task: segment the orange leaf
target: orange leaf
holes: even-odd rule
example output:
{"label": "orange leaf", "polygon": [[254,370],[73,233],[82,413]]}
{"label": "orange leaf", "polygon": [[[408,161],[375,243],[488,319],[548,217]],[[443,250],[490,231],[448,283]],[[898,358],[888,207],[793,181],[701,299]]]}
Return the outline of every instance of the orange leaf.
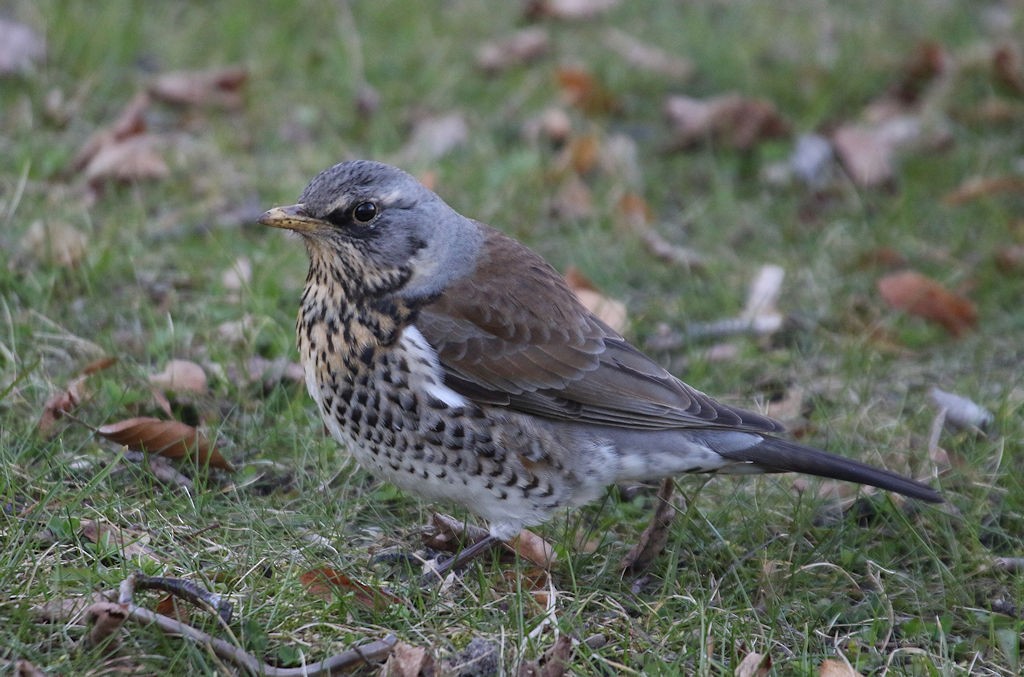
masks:
{"label": "orange leaf", "polygon": [[53,394],[44,406],[44,410],[37,424],[37,431],[43,438],[49,438],[52,434],[57,421],[66,413],[70,412],[78,406],[87,393],[85,385],[86,376],[82,375],[71,381],[65,389]]}
{"label": "orange leaf", "polygon": [[380,611],[390,605],[403,604],[402,600],[393,594],[382,589],[373,588],[363,583],[351,579],[347,576],[329,567],[323,567],[305,572],[300,575],[300,581],[309,593],[326,601],[332,601],[336,594],[344,594],[350,592],[354,593],[354,599],[361,605],[369,609]]}
{"label": "orange leaf", "polygon": [[590,114],[605,114],[618,110],[619,104],[614,95],[602,85],[585,69],[578,67],[570,67],[566,66],[558,69],[556,73],[556,79],[566,101],[570,104]]}
{"label": "orange leaf", "polygon": [[977,324],[977,310],[971,301],[948,290],[938,282],[916,271],[904,271],[882,277],[877,284],[878,289],[884,300],[892,307],[937,323],[957,338]]}
{"label": "orange leaf", "polygon": [[862,677],[860,673],[851,668],[847,663],[833,659],[826,659],[819,665],[819,677]]}
{"label": "orange leaf", "polygon": [[97,433],[110,440],[134,450],[157,454],[172,459],[193,458],[201,464],[231,471],[235,469],[206,438],[198,429],[180,422],[146,417],[138,417],[103,426],[97,429]]}

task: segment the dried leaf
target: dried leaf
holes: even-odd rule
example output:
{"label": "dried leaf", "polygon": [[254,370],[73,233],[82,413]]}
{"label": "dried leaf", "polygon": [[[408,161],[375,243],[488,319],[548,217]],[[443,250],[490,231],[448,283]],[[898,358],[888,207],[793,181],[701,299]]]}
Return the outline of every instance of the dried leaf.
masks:
{"label": "dried leaf", "polygon": [[81,535],[89,541],[98,545],[105,549],[114,548],[127,560],[138,558],[159,562],[163,560],[147,544],[151,538],[148,533],[137,531],[122,527],[115,527],[109,524],[93,520],[81,520]]}
{"label": "dried leaf", "polygon": [[94,604],[108,601],[102,593],[94,592],[88,595],[54,599],[31,607],[31,613],[42,622],[59,623],[73,625],[81,625],[85,623],[84,613]]}
{"label": "dried leaf", "polygon": [[540,536],[524,528],[510,543],[511,549],[519,557],[545,569],[549,569],[557,559],[553,546]]}
{"label": "dried leaf", "polygon": [[550,44],[550,36],[546,29],[539,27],[528,27],[496,41],[487,42],[479,46],[476,53],[476,65],[488,74],[496,74],[514,67],[526,64],[538,58],[548,51]]}
{"label": "dried leaf", "polygon": [[111,638],[121,627],[128,618],[126,606],[121,605],[114,602],[105,601],[93,604],[86,612],[86,620],[90,627],[88,634],[84,640],[86,645],[91,647],[97,646]]}
{"label": "dried leaf", "polygon": [[64,390],[54,393],[45,404],[43,412],[37,424],[37,433],[44,438],[49,438],[54,432],[56,421],[62,417],[64,413],[69,413],[75,409],[87,395],[85,383],[87,376],[83,375],[76,378],[70,382]]}
{"label": "dried leaf", "polygon": [[109,440],[133,450],[156,454],[172,459],[193,458],[198,464],[233,471],[233,467],[207,439],[200,431],[193,427],[177,421],[163,420],[147,417],[138,417],[99,427],[96,432]]}
{"label": "dried leaf", "polygon": [[99,152],[102,148],[136,135],[142,134],[146,130],[145,114],[150,104],[149,96],[144,92],[139,92],[126,104],[113,124],[106,128],[101,129],[93,133],[75,156],[70,164],[71,171],[79,171],[85,168]]}
{"label": "dried leaf", "polygon": [[228,109],[238,109],[244,105],[243,88],[248,79],[248,71],[244,67],[232,66],[202,71],[180,71],[163,74],[154,78],[148,87],[148,91],[154,98],[174,105],[195,106],[207,106]]}
{"label": "dried leaf", "polygon": [[1020,53],[1013,44],[1005,44],[998,47],[993,54],[994,79],[1016,95],[1024,95],[1024,69],[1022,69],[1022,61]]}
{"label": "dried leaf", "polygon": [[789,125],[772,102],[763,99],[751,98],[736,94],[726,94],[721,96],[703,100],[682,96],[669,96],[664,107],[665,113],[673,129],[675,143],[680,147],[687,148],[708,140],[715,140],[737,150],[748,150],[765,140],[783,138],[789,134]]}
{"label": "dried leaf", "polygon": [[176,392],[180,393],[185,392],[204,394],[207,390],[207,377],[203,368],[192,361],[175,359],[168,362],[162,372],[150,376],[149,381],[152,385],[165,391]]}
{"label": "dried leaf", "polygon": [[117,363],[118,359],[119,358],[107,356],[93,361],[88,364],[81,370],[81,374],[86,376],[94,374],[107,369]]}
{"label": "dried leaf", "polygon": [[414,125],[407,143],[400,153],[400,157],[403,163],[412,164],[432,163],[446,155],[456,148],[464,144],[469,139],[469,127],[464,114],[457,112],[453,112],[444,115],[425,117],[417,121]]}
{"label": "dried leaf", "polygon": [[943,203],[949,206],[958,206],[979,199],[1002,193],[1011,193],[1024,194],[1024,177],[1012,176],[1002,176],[1000,177],[973,177],[967,180],[951,192],[946,194],[942,199]]}
{"label": "dried leaf", "polygon": [[571,105],[589,114],[607,114],[617,111],[621,106],[614,95],[595,79],[591,73],[582,67],[563,66],[557,69],[556,74],[557,83],[566,102]]}
{"label": "dried leaf", "polygon": [[300,575],[300,581],[309,593],[326,601],[331,601],[339,594],[353,593],[354,600],[364,607],[372,610],[381,611],[392,605],[403,604],[402,600],[393,594],[385,590],[372,587],[358,581],[354,581],[347,576],[329,567],[322,567],[305,572]]}
{"label": "dried leaf", "polygon": [[33,663],[26,659],[18,659],[14,665],[13,677],[47,677],[47,673],[35,666]]}
{"label": "dried leaf", "polygon": [[1024,244],[1015,244],[999,249],[993,256],[996,267],[1005,274],[1021,275],[1024,271]]}
{"label": "dried leaf", "polygon": [[95,187],[109,181],[129,183],[140,181],[165,179],[170,173],[169,168],[156,148],[158,141],[157,137],[147,134],[139,134],[120,141],[116,141],[102,146],[84,168],[84,175],[89,184]]}
{"label": "dried leaf", "polygon": [[936,149],[947,145],[952,138],[949,126],[942,121],[919,114],[909,114],[904,110],[884,106],[884,102],[868,116],[872,118],[869,122],[844,125],[835,130],[832,135],[833,146],[837,156],[852,180],[861,187],[873,187],[888,184],[894,178],[896,154],[921,149]]}
{"label": "dried leaf", "polygon": [[167,594],[158,601],[154,608],[155,613],[172,618],[185,624],[189,623],[190,618],[188,607],[179,601],[177,597],[172,594]]}
{"label": "dried leaf", "polygon": [[432,654],[424,648],[411,645],[400,641],[395,645],[390,654],[387,661],[380,672],[380,677],[432,677],[435,673],[435,664]]}
{"label": "dried leaf", "polygon": [[935,79],[948,71],[952,63],[952,59],[940,43],[932,41],[926,41],[919,44],[910,59],[904,66],[901,78],[890,90],[890,96],[904,106],[916,104],[923,98],[925,92]]}
{"label": "dried leaf", "polygon": [[883,298],[890,306],[916,316],[938,323],[954,336],[959,337],[977,324],[977,310],[970,300],[949,291],[938,282],[916,271],[905,271],[891,274],[879,279],[877,286]]}
{"label": "dried leaf", "polygon": [[536,661],[523,661],[520,665],[517,673],[518,677],[562,677],[568,673],[573,650],[573,639],[567,635],[560,635],[549,649]]}
{"label": "dried leaf", "polygon": [[46,42],[39,34],[27,25],[6,19],[0,18],[0,76],[24,73],[28,71],[36,64],[45,59],[47,50]]}
{"label": "dried leaf", "polygon": [[627,312],[625,304],[618,300],[607,297],[597,290],[594,284],[574,266],[565,271],[565,279],[569,286],[574,292],[582,304],[596,316],[615,330],[622,333],[628,325]]}
{"label": "dried leaf", "polygon": [[635,67],[680,81],[690,79],[696,70],[694,64],[691,60],[679,57],[669,52],[651,46],[643,40],[634,37],[618,29],[612,28],[605,33],[605,44]]}
{"label": "dried leaf", "polygon": [[734,672],[735,677],[766,677],[771,673],[772,661],[770,654],[761,654],[752,652],[747,654],[736,668]]}
{"label": "dried leaf", "polygon": [[559,218],[572,221],[588,218],[593,214],[593,197],[590,189],[578,175],[573,174],[562,184],[552,200],[551,209],[553,215]]}
{"label": "dried leaf", "polygon": [[607,12],[619,4],[620,0],[528,0],[525,11],[526,17],[531,20],[547,18],[570,21],[575,21],[591,19]]}
{"label": "dried leaf", "polygon": [[522,136],[533,144],[542,139],[554,146],[559,146],[568,140],[572,132],[572,120],[567,112],[559,107],[551,107],[524,123]]}
{"label": "dried leaf", "polygon": [[668,538],[670,526],[677,512],[677,507],[674,495],[674,481],[670,478],[666,478],[662,482],[657,493],[655,511],[648,525],[644,530],[637,542],[620,562],[620,569],[634,573],[644,572],[656,558],[664,551]]}
{"label": "dried leaf", "polygon": [[69,224],[61,221],[51,222],[36,220],[29,227],[21,238],[20,247],[36,260],[65,267],[74,267],[81,263],[87,252],[88,239],[86,234]]}
{"label": "dried leaf", "polygon": [[826,659],[819,665],[819,677],[863,677],[860,673],[856,671],[845,662],[833,659]]}

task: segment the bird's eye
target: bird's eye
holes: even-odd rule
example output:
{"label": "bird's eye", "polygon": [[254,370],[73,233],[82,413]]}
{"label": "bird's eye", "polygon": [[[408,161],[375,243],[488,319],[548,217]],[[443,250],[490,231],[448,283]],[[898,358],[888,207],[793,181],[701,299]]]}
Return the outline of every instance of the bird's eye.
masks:
{"label": "bird's eye", "polygon": [[372,202],[361,202],[352,209],[352,217],[355,222],[365,224],[373,220],[377,215],[379,210],[376,204]]}

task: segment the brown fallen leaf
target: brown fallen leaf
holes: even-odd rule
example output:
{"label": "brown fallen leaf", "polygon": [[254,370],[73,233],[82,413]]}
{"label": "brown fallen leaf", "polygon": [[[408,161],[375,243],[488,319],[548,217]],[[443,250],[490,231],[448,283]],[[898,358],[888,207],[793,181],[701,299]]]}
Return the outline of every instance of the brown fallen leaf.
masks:
{"label": "brown fallen leaf", "polygon": [[35,260],[63,267],[75,267],[82,262],[88,252],[88,239],[85,233],[64,221],[46,221],[39,219],[32,223],[20,240],[20,248]]}
{"label": "brown fallen leaf", "polygon": [[597,115],[613,113],[620,109],[621,105],[615,96],[588,71],[584,67],[568,66],[562,66],[556,70],[556,81],[566,103],[579,109],[588,114]]}
{"label": "brown fallen leaf", "polygon": [[616,331],[622,333],[628,325],[627,310],[623,302],[606,296],[599,291],[593,283],[575,266],[570,266],[564,276],[567,283],[584,306],[600,319]]}
{"label": "brown fallen leaf", "polygon": [[943,196],[942,201],[946,206],[958,206],[979,199],[1002,193],[1009,193],[1024,194],[1024,178],[1017,176],[1002,176],[998,177],[973,177],[965,181],[952,191]]}
{"label": "brown fallen leaf", "polygon": [[877,287],[884,300],[892,307],[937,323],[955,337],[959,337],[977,324],[977,312],[973,302],[948,290],[938,282],[916,271],[909,270],[884,276],[878,280]]}
{"label": "brown fallen leaf", "polygon": [[77,172],[85,168],[102,148],[144,132],[146,128],[145,114],[150,104],[150,97],[144,92],[139,92],[128,102],[112,124],[93,133],[74,157],[70,164],[70,169]]}
{"label": "brown fallen leaf", "polygon": [[37,424],[37,433],[44,438],[49,438],[54,434],[57,421],[65,414],[74,410],[88,394],[85,384],[87,376],[83,375],[72,380],[64,389],[53,394],[45,403],[43,412]]}
{"label": "brown fallen leaf", "polygon": [[547,52],[550,46],[550,37],[548,31],[541,27],[528,27],[498,40],[487,42],[479,46],[476,52],[476,66],[485,72],[492,75],[526,64],[538,58]]}
{"label": "brown fallen leaf", "polygon": [[667,51],[652,46],[645,41],[632,36],[616,28],[611,28],[605,34],[605,44],[618,54],[629,63],[637,68],[680,81],[686,80],[692,77],[696,69],[695,65],[691,60],[677,56]]}
{"label": "brown fallen leaf", "polygon": [[508,546],[517,556],[546,570],[550,568],[557,559],[553,546],[540,536],[524,528],[517,536],[512,539]]}
{"label": "brown fallen leaf", "polygon": [[524,13],[527,19],[532,20],[547,18],[570,21],[575,21],[591,19],[607,12],[619,4],[621,0],[527,0]]}
{"label": "brown fallen leaf", "polygon": [[300,575],[299,580],[309,593],[328,602],[333,601],[337,595],[342,594],[353,593],[354,600],[362,606],[372,610],[381,611],[392,605],[400,605],[404,603],[400,598],[385,590],[372,587],[363,583],[353,580],[347,576],[329,567],[323,567],[310,570]]}
{"label": "brown fallen leaf", "polygon": [[121,605],[114,602],[105,601],[92,604],[86,612],[86,623],[90,626],[87,634],[82,641],[86,647],[95,647],[111,639],[117,632],[128,618],[127,605]]}
{"label": "brown fallen leaf", "polygon": [[588,218],[593,214],[594,209],[592,192],[585,182],[576,174],[571,174],[562,184],[552,199],[550,210],[558,218],[573,221]]}
{"label": "brown fallen leaf", "polygon": [[81,625],[85,623],[84,613],[94,604],[107,601],[106,597],[101,592],[93,592],[88,595],[84,595],[52,599],[31,607],[30,611],[35,618],[42,622],[75,625]]}
{"label": "brown fallen leaf", "polygon": [[649,523],[642,533],[637,542],[620,562],[619,568],[630,573],[639,573],[645,571],[656,558],[664,551],[669,535],[669,529],[678,509],[674,495],[674,482],[672,478],[666,478],[661,482],[655,501],[655,510]]}
{"label": "brown fallen leaf", "polygon": [[15,661],[14,666],[13,677],[47,677],[47,674],[36,666],[30,661],[26,659],[19,659]]}
{"label": "brown fallen leaf", "polygon": [[233,467],[207,439],[199,430],[182,422],[145,417],[138,417],[106,425],[96,429],[97,433],[110,440],[136,451],[151,453],[173,459],[194,459],[199,465],[206,465],[233,472]]}
{"label": "brown fallen leaf", "polygon": [[191,393],[204,394],[207,389],[207,377],[203,368],[196,363],[186,360],[173,359],[169,361],[162,372],[150,376],[149,381],[152,385],[165,391],[181,393]]}
{"label": "brown fallen leaf", "polygon": [[227,109],[238,109],[244,105],[243,89],[248,79],[248,70],[240,65],[200,71],[181,71],[166,73],[155,77],[148,86],[148,91],[154,98],[170,104],[186,106],[206,106]]}
{"label": "brown fallen leaf", "polygon": [[4,18],[0,18],[0,76],[24,73],[31,70],[35,65],[45,59],[47,50],[46,42],[37,32],[27,25]]}
{"label": "brown fallen leaf", "polygon": [[129,183],[165,179],[170,173],[170,169],[157,149],[159,138],[149,134],[138,134],[122,140],[112,142],[101,147],[84,168],[83,173],[88,183],[95,188],[107,182]]}
{"label": "brown fallen leaf", "polygon": [[82,375],[91,375],[107,369],[117,363],[118,358],[109,356],[92,361],[81,370]]}
{"label": "brown fallen leaf", "polygon": [[754,652],[749,652],[742,660],[733,673],[735,677],[766,677],[771,673],[772,661],[770,654],[761,654]]}
{"label": "brown fallen leaf", "polygon": [[402,162],[414,165],[418,164],[433,163],[467,142],[469,138],[469,126],[465,116],[459,112],[452,112],[447,114],[423,117],[414,123],[407,142],[399,154]]}
{"label": "brown fallen leaf", "polygon": [[569,673],[569,665],[573,651],[573,642],[571,637],[563,634],[559,636],[537,661],[524,661],[520,665],[517,673],[518,677],[562,677]]}
{"label": "brown fallen leaf", "polygon": [[1010,275],[1019,275],[1024,274],[1024,244],[1015,244],[1001,248],[994,253],[993,257],[995,265],[1002,273]]}
{"label": "brown fallen leaf", "polygon": [[703,100],[684,96],[673,96],[668,98],[664,106],[665,115],[673,129],[675,145],[681,148],[688,148],[708,140],[715,140],[737,150],[749,150],[765,140],[784,138],[789,135],[790,126],[773,103],[764,99],[746,97],[738,94],[731,93]]}
{"label": "brown fallen leaf", "polygon": [[993,67],[995,80],[1012,93],[1018,95],[1024,95],[1024,68],[1022,68],[1022,59],[1019,51],[1013,44],[1003,44],[996,48],[993,54]]}
{"label": "brown fallen leaf", "polygon": [[157,603],[153,610],[157,613],[172,618],[186,624],[189,623],[190,617],[188,607],[182,603],[172,594],[165,594]]}
{"label": "brown fallen leaf", "polygon": [[900,79],[889,89],[889,96],[905,106],[913,105],[919,102],[928,88],[939,76],[948,71],[952,64],[951,56],[940,43],[928,40],[918,44],[914,52],[903,68]]}
{"label": "brown fallen leaf", "polygon": [[411,645],[401,641],[396,644],[380,672],[380,677],[432,677],[435,673],[435,663],[432,654],[425,648]]}
{"label": "brown fallen leaf", "polygon": [[146,544],[151,540],[148,533],[121,527],[115,527],[107,523],[94,520],[81,520],[81,535],[87,540],[100,546],[105,549],[112,548],[116,549],[124,559],[129,560],[139,558],[161,563],[162,558]]}
{"label": "brown fallen leaf", "polygon": [[819,677],[863,677],[860,673],[856,671],[845,662],[833,659],[826,659],[819,665]]}

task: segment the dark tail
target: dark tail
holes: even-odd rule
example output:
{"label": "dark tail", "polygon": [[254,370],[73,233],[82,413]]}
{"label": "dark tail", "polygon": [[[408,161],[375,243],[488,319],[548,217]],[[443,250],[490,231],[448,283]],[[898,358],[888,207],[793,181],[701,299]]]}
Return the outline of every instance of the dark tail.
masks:
{"label": "dark tail", "polygon": [[877,468],[840,456],[777,438],[765,437],[762,443],[740,450],[718,451],[722,456],[731,460],[751,463],[767,472],[794,472],[869,485],[925,501],[936,503],[945,502],[940,493],[926,485],[887,470]]}

